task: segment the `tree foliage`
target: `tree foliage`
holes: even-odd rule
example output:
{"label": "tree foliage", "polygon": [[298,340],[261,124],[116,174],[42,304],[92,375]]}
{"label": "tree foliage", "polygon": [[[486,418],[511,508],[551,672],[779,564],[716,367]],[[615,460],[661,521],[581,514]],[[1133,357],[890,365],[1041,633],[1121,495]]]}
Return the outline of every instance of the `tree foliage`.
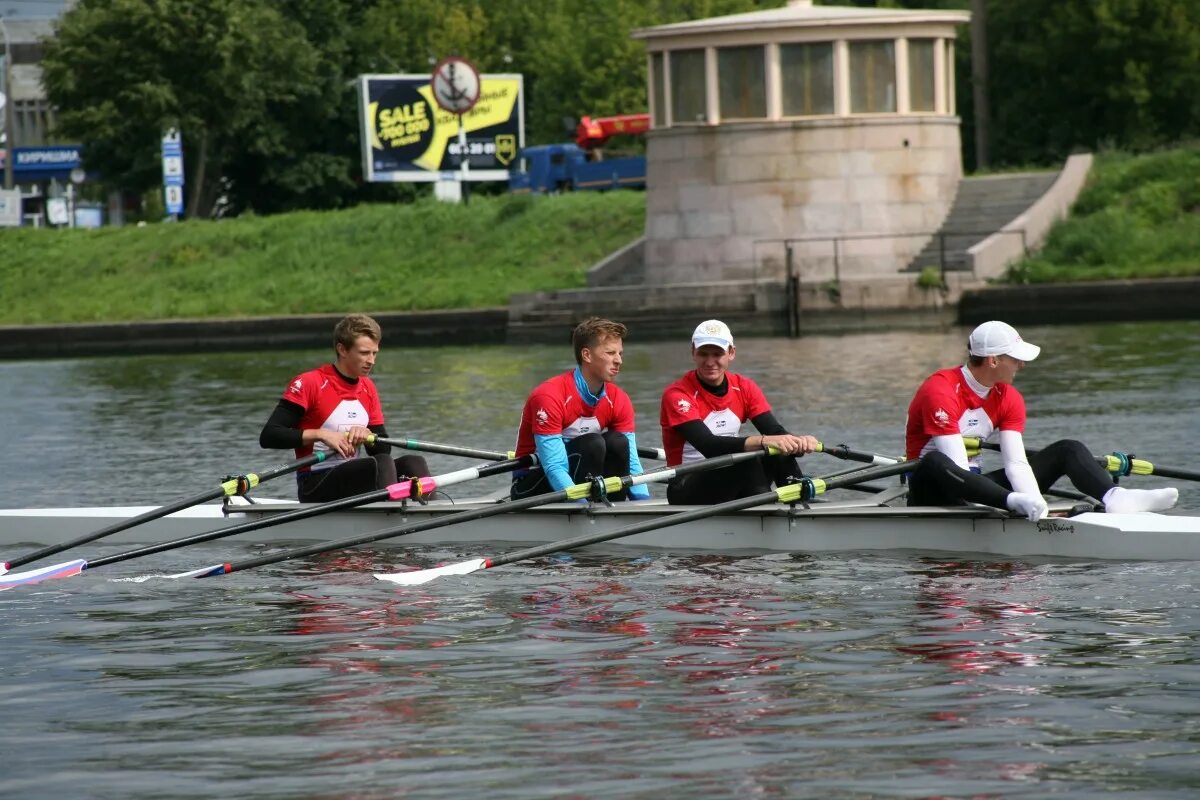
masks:
{"label": "tree foliage", "polygon": [[[164,126],[177,123],[184,131],[191,211],[207,215],[218,196],[235,212],[339,207],[370,199],[401,198],[416,194],[408,185],[365,185],[362,181],[354,77],[366,73],[427,73],[435,59],[452,53],[467,56],[484,72],[514,72],[524,75],[527,142],[546,143],[563,139],[565,118],[639,112],[647,109],[645,48],[630,32],[666,23],[778,7],[784,0],[289,0],[81,0],[62,19],[58,38],[49,43],[44,63],[47,89],[59,112],[60,133],[84,143],[88,164],[99,166],[111,187],[143,192],[160,184],[158,140]],[[1200,1],[1187,0],[988,0],[987,44],[990,64],[991,156],[995,164],[1054,163],[1073,150],[1109,144],[1138,149],[1176,140],[1200,129]],[[971,164],[973,121],[969,28],[963,27],[956,50],[959,108],[966,159]],[[967,9],[971,0],[836,0],[842,5]]]}
{"label": "tree foliage", "polygon": [[49,42],[43,63],[45,87],[59,110],[58,123],[61,133],[81,140],[87,157],[113,185],[143,191],[159,182],[158,145],[163,130],[176,125],[185,136],[188,208],[195,214],[207,216],[224,187],[227,166],[242,154],[272,155],[289,151],[293,131],[285,123],[287,110],[313,96],[318,64],[300,26],[267,3],[254,0],[83,0],[63,17],[57,37]]}

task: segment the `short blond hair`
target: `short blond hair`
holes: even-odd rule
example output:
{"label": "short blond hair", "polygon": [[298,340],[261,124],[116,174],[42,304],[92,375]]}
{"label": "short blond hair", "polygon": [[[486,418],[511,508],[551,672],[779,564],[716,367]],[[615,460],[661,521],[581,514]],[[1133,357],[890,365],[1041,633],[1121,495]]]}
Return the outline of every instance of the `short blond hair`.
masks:
{"label": "short blond hair", "polygon": [[577,364],[582,365],[582,358],[581,353],[583,349],[594,349],[602,341],[609,338],[615,338],[623,340],[627,334],[626,325],[606,319],[595,317],[591,317],[578,324],[574,329],[571,336],[572,343]]}
{"label": "short blond hair", "polygon": [[361,336],[367,336],[377,344],[381,341],[381,327],[373,318],[365,314],[349,314],[335,325],[334,334],[335,351],[338,344],[342,345],[346,350],[350,350]]}

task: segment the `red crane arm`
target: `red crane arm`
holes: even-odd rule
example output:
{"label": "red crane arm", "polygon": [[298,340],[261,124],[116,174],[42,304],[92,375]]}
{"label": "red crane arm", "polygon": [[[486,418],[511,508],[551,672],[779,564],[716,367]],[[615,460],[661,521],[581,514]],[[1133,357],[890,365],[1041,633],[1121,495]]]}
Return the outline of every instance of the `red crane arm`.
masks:
{"label": "red crane arm", "polygon": [[581,118],[576,130],[576,144],[583,149],[588,150],[603,146],[612,135],[637,135],[646,132],[650,126],[650,114],[630,114],[596,118],[585,116]]}

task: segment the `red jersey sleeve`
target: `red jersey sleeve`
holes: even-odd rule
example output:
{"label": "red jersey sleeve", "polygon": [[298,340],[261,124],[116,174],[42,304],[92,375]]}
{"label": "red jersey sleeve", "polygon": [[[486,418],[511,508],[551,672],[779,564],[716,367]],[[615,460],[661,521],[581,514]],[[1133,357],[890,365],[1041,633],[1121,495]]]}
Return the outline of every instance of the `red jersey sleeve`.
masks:
{"label": "red jersey sleeve", "polygon": [[318,383],[311,374],[307,373],[296,376],[292,379],[282,392],[281,399],[291,402],[307,411],[311,408],[314,402]]}
{"label": "red jersey sleeve", "polygon": [[741,376],[740,381],[742,398],[747,419],[752,419],[766,412],[770,412],[771,408],[764,394],[756,382],[746,376]]}
{"label": "red jersey sleeve", "polygon": [[943,436],[961,433],[958,422],[963,413],[961,402],[955,393],[953,385],[942,375],[934,374],[919,389],[910,407],[909,414],[909,424],[916,427],[927,436]]}
{"label": "red jersey sleeve", "polygon": [[660,425],[664,428],[673,428],[690,421],[697,421],[702,420],[700,410],[690,394],[680,387],[672,384],[663,394],[660,406]]}
{"label": "red jersey sleeve", "polygon": [[550,392],[540,389],[531,394],[526,403],[525,415],[532,435],[561,435],[563,431],[562,408],[562,400]]}

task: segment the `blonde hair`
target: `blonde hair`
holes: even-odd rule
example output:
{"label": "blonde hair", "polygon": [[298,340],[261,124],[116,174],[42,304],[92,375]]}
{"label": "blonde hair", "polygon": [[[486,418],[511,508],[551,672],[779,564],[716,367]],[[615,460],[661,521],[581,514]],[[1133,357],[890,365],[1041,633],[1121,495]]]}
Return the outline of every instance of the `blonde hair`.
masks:
{"label": "blonde hair", "polygon": [[378,323],[370,316],[363,314],[350,314],[339,321],[334,330],[334,339],[335,349],[339,343],[347,350],[351,349],[359,337],[367,336],[377,344],[381,341],[381,329]]}
{"label": "blonde hair", "polygon": [[598,317],[591,317],[578,324],[574,329],[571,336],[572,343],[577,364],[582,364],[582,358],[581,353],[584,348],[593,349],[603,340],[610,338],[624,339],[627,334],[627,328],[623,324]]}

